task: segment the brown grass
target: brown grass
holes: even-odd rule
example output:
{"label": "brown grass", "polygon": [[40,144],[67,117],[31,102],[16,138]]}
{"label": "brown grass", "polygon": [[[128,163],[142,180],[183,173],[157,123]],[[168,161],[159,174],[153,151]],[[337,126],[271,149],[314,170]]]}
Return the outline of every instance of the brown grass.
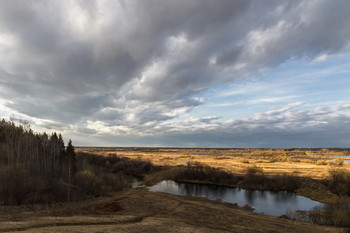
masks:
{"label": "brown grass", "polygon": [[[222,169],[229,172],[237,174],[244,174],[246,168],[258,163],[266,175],[291,174],[297,174],[299,176],[322,180],[328,177],[328,171],[332,164],[322,161],[322,155],[328,154],[337,155],[348,155],[350,150],[332,150],[320,149],[316,150],[306,149],[185,149],[163,148],[104,148],[100,149],[92,148],[77,148],[80,150],[93,152],[105,156],[109,154],[116,154],[120,156],[135,159],[134,158],[151,161],[154,165],[163,166],[184,166],[189,162],[197,162],[212,167]],[[342,167],[346,170],[350,171],[350,165],[343,162]],[[307,154],[321,154],[320,158],[313,156]],[[319,159],[323,162],[318,162]]]}

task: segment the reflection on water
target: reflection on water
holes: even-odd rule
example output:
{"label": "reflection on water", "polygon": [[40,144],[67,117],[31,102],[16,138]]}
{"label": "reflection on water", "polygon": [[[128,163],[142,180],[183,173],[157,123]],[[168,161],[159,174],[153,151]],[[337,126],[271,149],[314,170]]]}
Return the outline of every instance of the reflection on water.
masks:
{"label": "reflection on water", "polygon": [[251,206],[255,209],[254,212],[275,216],[280,216],[286,214],[287,209],[292,210],[310,210],[314,207],[322,204],[302,196],[299,196],[291,192],[283,191],[274,192],[268,191],[249,190],[219,186],[188,183],[183,183],[171,181],[163,181],[149,188],[150,191],[161,192],[184,196],[186,195],[193,196],[206,197],[210,199],[220,200],[232,203],[236,203],[240,206],[243,206],[247,204]]}

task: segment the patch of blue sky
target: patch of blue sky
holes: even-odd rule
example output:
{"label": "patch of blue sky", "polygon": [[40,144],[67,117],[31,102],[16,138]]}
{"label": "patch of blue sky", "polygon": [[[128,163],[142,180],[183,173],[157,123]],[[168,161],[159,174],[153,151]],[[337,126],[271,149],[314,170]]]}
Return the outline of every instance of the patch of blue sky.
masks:
{"label": "patch of blue sky", "polygon": [[297,60],[293,59],[287,61],[277,67],[268,69],[256,75],[243,78],[235,81],[230,84],[223,84],[213,87],[200,95],[205,99],[204,104],[197,107],[190,114],[195,117],[214,116],[220,117],[220,121],[250,117],[257,113],[271,110],[291,103],[302,102],[305,104],[299,107],[301,109],[308,109],[318,107],[327,107],[342,104],[350,103],[350,52],[347,53],[333,57],[321,57],[312,61],[304,59]]}

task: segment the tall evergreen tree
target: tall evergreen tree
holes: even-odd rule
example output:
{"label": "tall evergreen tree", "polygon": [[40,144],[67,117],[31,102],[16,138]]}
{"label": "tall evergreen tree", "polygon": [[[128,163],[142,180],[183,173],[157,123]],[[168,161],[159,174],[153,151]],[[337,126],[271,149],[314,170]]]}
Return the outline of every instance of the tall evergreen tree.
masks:
{"label": "tall evergreen tree", "polygon": [[76,155],[74,145],[73,147],[72,142],[73,141],[69,140],[66,150],[66,152],[69,162],[71,165],[71,169],[72,175],[73,173],[74,175],[77,170],[76,159]]}
{"label": "tall evergreen tree", "polygon": [[73,141],[69,140],[66,150],[66,154],[68,158],[68,183],[69,183],[67,195],[67,200],[69,203],[71,196],[71,178],[77,170],[76,163],[76,155],[74,149],[74,145],[73,147],[72,142]]}

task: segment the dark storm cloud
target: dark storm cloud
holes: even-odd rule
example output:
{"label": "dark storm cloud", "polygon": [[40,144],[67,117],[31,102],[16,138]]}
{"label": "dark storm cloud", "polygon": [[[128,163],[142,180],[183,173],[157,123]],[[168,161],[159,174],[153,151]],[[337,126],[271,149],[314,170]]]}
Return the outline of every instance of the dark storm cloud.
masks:
{"label": "dark storm cloud", "polygon": [[[142,127],[148,124],[155,127],[154,122],[162,123],[176,118],[183,114],[188,113],[204,101],[194,97],[216,84],[228,83],[252,73],[278,65],[291,58],[305,58],[310,60],[324,54],[333,54],[348,48],[350,35],[350,2],[345,0],[289,1],[252,1],[244,0],[230,1],[188,0],[111,1],[107,0],[95,1],[35,1],[7,0],[0,3],[0,98],[12,101],[5,104],[10,108],[31,117],[51,119],[58,123],[76,124],[91,121],[101,121],[108,125],[126,126],[131,125]],[[284,120],[275,118],[275,123]],[[202,123],[214,121],[206,119]]]}

